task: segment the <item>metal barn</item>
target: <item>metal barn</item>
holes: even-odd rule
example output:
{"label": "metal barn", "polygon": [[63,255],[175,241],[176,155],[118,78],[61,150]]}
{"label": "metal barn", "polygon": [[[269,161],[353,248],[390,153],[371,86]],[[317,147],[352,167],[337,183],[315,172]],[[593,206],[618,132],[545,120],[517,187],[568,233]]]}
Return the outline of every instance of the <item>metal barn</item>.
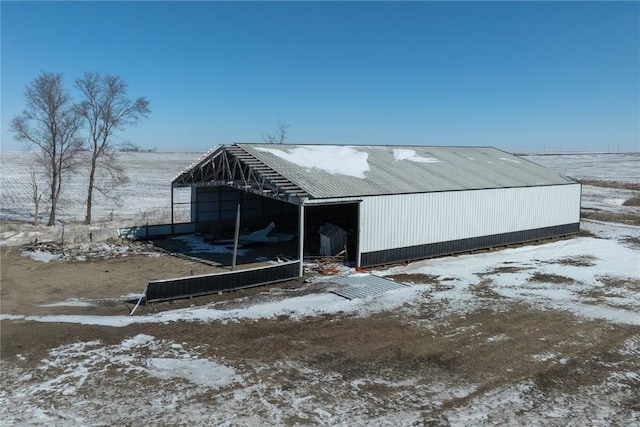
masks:
{"label": "metal barn", "polygon": [[364,267],[419,259],[570,234],[579,232],[581,184],[524,159],[491,147],[363,146],[319,145],[229,144],[218,147],[173,180],[172,188],[191,187],[191,218],[199,232],[217,234],[229,229],[235,224],[237,208],[241,204],[241,224],[247,228],[262,228],[273,221],[280,230],[295,235],[299,258],[319,253],[319,228],[328,223],[347,231],[347,255],[356,266]]}

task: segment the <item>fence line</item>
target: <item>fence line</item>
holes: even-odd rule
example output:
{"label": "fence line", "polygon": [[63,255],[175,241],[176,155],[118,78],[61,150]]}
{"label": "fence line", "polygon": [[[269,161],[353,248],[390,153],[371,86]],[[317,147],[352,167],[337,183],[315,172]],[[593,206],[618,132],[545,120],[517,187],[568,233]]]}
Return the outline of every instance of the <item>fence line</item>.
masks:
{"label": "fence line", "polygon": [[134,227],[122,228],[117,229],[119,237],[123,237],[139,239],[155,238],[177,234],[184,234],[195,233],[196,229],[196,223],[180,223],[178,224],[147,225]]}

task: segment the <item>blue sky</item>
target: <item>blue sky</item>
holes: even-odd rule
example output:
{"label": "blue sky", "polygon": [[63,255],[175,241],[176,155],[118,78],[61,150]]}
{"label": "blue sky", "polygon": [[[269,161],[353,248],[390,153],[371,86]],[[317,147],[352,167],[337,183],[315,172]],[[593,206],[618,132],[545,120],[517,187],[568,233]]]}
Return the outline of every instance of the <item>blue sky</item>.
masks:
{"label": "blue sky", "polygon": [[24,88],[43,71],[63,73],[68,87],[87,70],[115,74],[129,82],[129,97],[148,96],[152,112],[148,120],[119,134],[120,139],[163,151],[203,151],[224,142],[262,142],[264,134],[272,133],[278,120],[290,124],[287,143],[444,145],[490,145],[509,151],[640,151],[640,2],[109,2],[1,2],[1,150],[22,149],[8,130],[10,120],[24,108]]}

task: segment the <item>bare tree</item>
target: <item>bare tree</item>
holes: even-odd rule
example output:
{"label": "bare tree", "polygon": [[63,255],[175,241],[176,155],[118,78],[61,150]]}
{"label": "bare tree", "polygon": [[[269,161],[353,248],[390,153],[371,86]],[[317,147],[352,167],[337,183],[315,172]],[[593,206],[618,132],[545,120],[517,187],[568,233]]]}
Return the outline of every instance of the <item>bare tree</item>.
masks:
{"label": "bare tree", "polygon": [[265,143],[274,144],[284,144],[286,136],[288,132],[290,125],[282,120],[278,120],[274,134],[263,135],[263,139]]}
{"label": "bare tree", "polygon": [[[112,188],[126,181],[126,177],[123,170],[118,164],[115,156],[116,148],[112,138],[115,132],[129,126],[135,125],[150,113],[149,102],[144,96],[132,101],[126,95],[128,85],[121,77],[101,74],[96,72],[86,72],[83,77],[75,81],[75,87],[80,91],[82,98],[78,106],[78,113],[82,116],[88,127],[89,135],[88,141],[90,156],[90,167],[86,206],[85,224],[90,224],[92,220],[92,204],[95,190],[107,196]],[[99,169],[110,175],[112,186],[103,186],[96,182],[96,173]]]}
{"label": "bare tree", "polygon": [[10,131],[14,132],[17,140],[24,142],[29,147],[35,146],[40,149],[41,155],[38,159],[45,169],[47,173],[49,187],[50,211],[47,225],[52,226],[56,221],[56,213],[62,188],[63,177],[77,165],[75,159],[82,146],[82,142],[77,136],[81,121],[72,105],[70,96],[63,86],[62,79],[62,74],[42,72],[25,90],[26,106],[21,115],[13,118],[10,124]]}
{"label": "bare tree", "polygon": [[31,189],[32,196],[32,200],[34,204],[34,218],[33,225],[39,225],[39,208],[42,195],[39,190],[38,185],[36,166],[33,162],[29,161],[28,165],[29,171],[29,185]]}

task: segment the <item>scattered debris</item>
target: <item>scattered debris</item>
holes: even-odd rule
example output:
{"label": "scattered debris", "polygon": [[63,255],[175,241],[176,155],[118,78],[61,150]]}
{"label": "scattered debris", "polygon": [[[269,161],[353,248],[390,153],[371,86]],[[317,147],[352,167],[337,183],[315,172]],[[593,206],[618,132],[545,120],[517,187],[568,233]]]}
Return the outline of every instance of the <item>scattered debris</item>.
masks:
{"label": "scattered debris", "polygon": [[34,243],[23,246],[23,254],[30,257],[35,260],[46,262],[53,260],[70,261],[85,261],[89,259],[104,259],[120,257],[124,257],[135,254],[146,254],[150,256],[163,256],[154,246],[148,243],[123,239],[110,239],[105,242],[97,243],[67,244],[63,245],[56,242],[40,242],[36,240]]}

